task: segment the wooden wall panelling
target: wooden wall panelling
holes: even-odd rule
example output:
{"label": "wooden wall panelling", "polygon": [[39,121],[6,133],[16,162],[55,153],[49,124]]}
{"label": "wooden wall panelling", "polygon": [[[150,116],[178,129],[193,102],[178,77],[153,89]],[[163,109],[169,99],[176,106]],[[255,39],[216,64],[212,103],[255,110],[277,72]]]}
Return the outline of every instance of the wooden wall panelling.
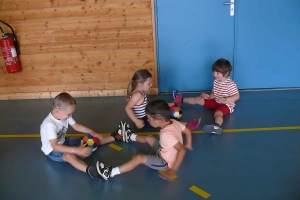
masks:
{"label": "wooden wall panelling", "polygon": [[[14,29],[19,41],[21,52],[19,56],[22,71],[14,74],[7,74],[3,59],[0,59],[0,99],[37,98],[50,98],[62,91],[66,91],[76,96],[92,96],[125,95],[128,82],[136,70],[146,67],[153,75],[153,87],[149,93],[158,93],[155,42],[155,24],[152,0],[85,0],[81,1],[75,0],[49,0],[45,1],[29,0],[2,0],[0,4],[0,19],[9,23]],[[10,30],[5,28],[6,33]]]}

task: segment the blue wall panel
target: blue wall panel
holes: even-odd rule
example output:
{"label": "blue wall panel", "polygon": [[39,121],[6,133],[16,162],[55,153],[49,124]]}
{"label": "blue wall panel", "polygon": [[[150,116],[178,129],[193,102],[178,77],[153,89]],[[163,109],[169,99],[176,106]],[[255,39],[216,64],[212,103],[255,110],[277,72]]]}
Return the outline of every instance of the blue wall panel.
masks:
{"label": "blue wall panel", "polygon": [[265,88],[300,87],[300,80],[299,76],[300,72],[300,1],[298,0],[241,0],[236,2],[237,19],[236,28],[236,37],[235,73],[234,77],[237,84],[240,89]]}
{"label": "blue wall panel", "polygon": [[211,68],[212,64],[220,57],[226,58],[232,62],[233,58],[234,28],[234,18],[229,15],[229,6],[224,4],[223,0],[206,1],[202,0],[189,0],[185,1],[179,0],[156,0],[156,6],[157,28],[157,35],[159,83],[159,92],[170,92],[175,88],[181,91],[188,91],[211,90],[213,79]]}

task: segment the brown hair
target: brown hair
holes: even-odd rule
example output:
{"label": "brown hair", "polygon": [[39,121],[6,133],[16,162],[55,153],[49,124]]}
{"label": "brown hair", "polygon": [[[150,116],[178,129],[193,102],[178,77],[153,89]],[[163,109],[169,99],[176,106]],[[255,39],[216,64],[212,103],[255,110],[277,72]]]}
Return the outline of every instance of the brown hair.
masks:
{"label": "brown hair", "polygon": [[144,83],[147,79],[152,77],[152,74],[146,69],[141,69],[137,71],[136,71],[133,76],[131,80],[128,85],[127,91],[126,100],[129,100],[130,96],[134,90],[135,90],[139,83]]}
{"label": "brown hair", "polygon": [[64,109],[68,106],[72,105],[76,105],[76,102],[74,98],[69,94],[65,92],[59,94],[54,98],[53,103],[53,109],[58,108]]}
{"label": "brown hair", "polygon": [[212,66],[212,69],[213,73],[214,71],[222,73],[222,75],[225,77],[226,76],[230,77],[229,76],[232,70],[232,67],[229,61],[223,58],[221,58],[217,60]]}
{"label": "brown hair", "polygon": [[152,115],[150,116],[154,118],[152,119],[164,119],[165,121],[169,121],[171,116],[171,113],[170,108],[167,102],[163,100],[157,99],[159,100],[150,101],[152,102],[148,103],[145,110],[147,114]]}

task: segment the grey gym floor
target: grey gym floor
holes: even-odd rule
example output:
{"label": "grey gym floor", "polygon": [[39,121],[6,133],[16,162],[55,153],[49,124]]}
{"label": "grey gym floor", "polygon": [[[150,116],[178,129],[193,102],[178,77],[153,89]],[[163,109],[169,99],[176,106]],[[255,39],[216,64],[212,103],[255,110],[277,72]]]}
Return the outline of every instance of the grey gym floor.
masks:
{"label": "grey gym floor", "polygon": [[[224,126],[225,132],[219,136],[203,133],[202,129],[204,125],[213,122],[213,112],[200,106],[182,105],[183,113],[182,121],[197,117],[202,117],[201,126],[193,133],[193,151],[188,151],[174,181],[170,182],[161,179],[158,172],[141,165],[131,172],[119,175],[107,181],[91,179],[84,173],[78,171],[66,163],[61,163],[50,161],[45,157],[40,149],[39,127],[43,120],[51,110],[52,99],[30,100],[18,100],[0,101],[1,112],[0,137],[0,200],[43,200],[62,199],[66,200],[99,199],[120,199],[143,200],[181,199],[186,200],[205,199],[188,188],[195,186],[211,195],[206,199],[217,200],[300,200],[300,194],[299,187],[300,181],[300,90],[295,90],[242,91],[234,113],[224,118]],[[100,133],[107,134],[115,130],[118,124],[119,120],[130,121],[124,110],[126,103],[124,97],[95,97],[93,98],[77,98],[77,109],[73,116],[78,123],[88,126]],[[148,153],[150,149],[146,144],[113,142],[124,149],[118,151],[106,145],[100,147],[85,161],[90,164],[94,164],[98,159],[109,165],[117,166],[129,160],[134,155],[138,153]],[[171,103],[172,95],[148,95],[149,100],[161,98]],[[136,131],[140,134],[154,133],[157,137],[158,130],[150,130]],[[183,97],[199,95],[199,93],[186,93]],[[67,133],[76,134],[70,127]]]}

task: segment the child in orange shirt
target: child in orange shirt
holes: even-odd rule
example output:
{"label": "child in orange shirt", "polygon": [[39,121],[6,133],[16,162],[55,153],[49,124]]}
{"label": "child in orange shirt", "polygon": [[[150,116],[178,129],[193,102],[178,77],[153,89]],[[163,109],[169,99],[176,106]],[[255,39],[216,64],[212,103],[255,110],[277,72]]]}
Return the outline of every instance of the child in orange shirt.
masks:
{"label": "child in orange shirt", "polygon": [[[156,153],[149,155],[139,154],[137,155],[129,161],[118,167],[113,168],[99,161],[98,161],[96,165],[98,173],[106,180],[110,179],[116,175],[124,173],[132,170],[140,164],[144,164],[152,169],[161,170],[166,170],[162,172],[162,178],[167,179],[175,175],[183,160],[186,152],[185,148],[192,150],[192,140],[191,131],[182,123],[172,119],[170,119],[170,109],[167,103],[163,100],[155,100],[146,105],[146,113],[149,122],[153,127],[161,129],[158,141],[153,135],[143,136],[138,136],[131,130],[128,124],[125,125],[123,133],[127,142],[131,142],[135,141],[141,143],[148,143]],[[186,136],[186,143],[184,147],[183,145],[182,131]]]}

